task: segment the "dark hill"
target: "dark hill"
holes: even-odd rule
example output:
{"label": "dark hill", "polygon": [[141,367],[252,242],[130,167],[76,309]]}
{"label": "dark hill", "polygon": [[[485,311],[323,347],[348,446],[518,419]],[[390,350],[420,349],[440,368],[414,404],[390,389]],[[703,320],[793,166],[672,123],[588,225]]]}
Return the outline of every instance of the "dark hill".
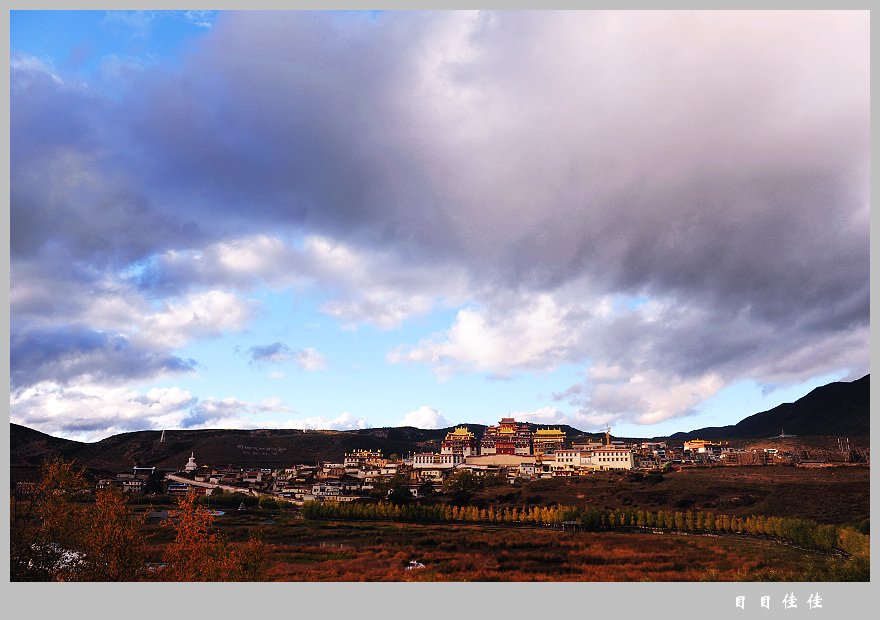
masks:
{"label": "dark hill", "polygon": [[11,465],[36,466],[42,465],[47,455],[58,454],[68,459],[73,458],[83,446],[89,445],[80,442],[54,437],[26,427],[10,423],[10,441]]}
{"label": "dark hill", "polygon": [[[422,451],[439,452],[442,440],[454,427],[442,429],[421,429],[410,427],[373,428],[353,431],[310,431],[269,429],[251,430],[166,430],[164,442],[160,442],[161,431],[139,431],[115,435],[93,443],[85,443],[56,438],[16,424],[11,424],[10,463],[12,467],[37,467],[54,454],[59,454],[90,470],[113,473],[131,470],[134,466],[154,466],[160,468],[182,468],[193,453],[199,465],[229,465],[247,467],[276,468],[321,462],[342,462],[346,453],[359,449],[380,450],[385,457],[395,454],[403,456]],[[562,424],[559,428],[570,437],[582,436],[583,432]],[[468,428],[479,438],[485,430],[485,425],[467,424]],[[539,426],[530,424],[533,430]]]}
{"label": "dark hill", "polygon": [[672,434],[669,439],[685,440],[694,438],[707,439],[757,439],[778,436],[784,430],[785,434],[803,436],[837,436],[850,437],[870,435],[870,374],[853,382],[836,382],[817,388],[793,403],[784,403],[770,410],[752,415],[735,424],[722,427],[710,427]]}
{"label": "dark hill", "polygon": [[345,431],[310,431],[266,429],[254,430],[169,430],[165,432],[165,441],[160,443],[161,431],[139,431],[115,435],[93,443],[80,443],[52,437],[11,423],[10,465],[39,466],[49,456],[58,453],[68,459],[73,459],[82,467],[111,473],[131,470],[135,466],[155,466],[161,468],[183,468],[192,452],[198,464],[245,466],[272,468],[320,462],[341,462],[345,453],[359,449],[381,450],[386,456],[393,453],[406,455],[431,439],[430,435],[423,436],[416,432],[409,433],[404,429],[392,429],[383,438],[381,431],[374,434]]}

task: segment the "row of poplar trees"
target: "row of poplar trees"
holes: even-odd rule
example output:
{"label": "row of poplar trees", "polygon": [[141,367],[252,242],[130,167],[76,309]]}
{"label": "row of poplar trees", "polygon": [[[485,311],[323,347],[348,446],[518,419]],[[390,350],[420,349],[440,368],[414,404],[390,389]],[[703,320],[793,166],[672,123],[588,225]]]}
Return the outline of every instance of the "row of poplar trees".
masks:
{"label": "row of poplar trees", "polygon": [[583,510],[566,506],[545,507],[535,506],[498,509],[442,505],[426,506],[418,504],[399,505],[383,502],[376,503],[326,502],[310,501],[303,504],[303,516],[308,519],[373,520],[390,520],[433,523],[450,522],[556,525],[573,521],[583,530],[594,531],[624,528],[642,528],[710,533],[734,533],[774,537],[807,547],[823,549],[839,549],[852,554],[864,554],[868,545],[868,537],[848,527],[820,524],[809,520],[783,517],[755,516],[739,517],[705,511],[665,511],[653,512],[637,509],[604,509],[587,507]]}

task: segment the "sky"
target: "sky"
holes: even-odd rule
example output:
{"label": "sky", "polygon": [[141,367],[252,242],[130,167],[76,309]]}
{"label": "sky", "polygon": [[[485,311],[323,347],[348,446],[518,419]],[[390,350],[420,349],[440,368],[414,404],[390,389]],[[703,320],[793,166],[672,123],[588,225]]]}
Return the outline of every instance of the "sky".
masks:
{"label": "sky", "polygon": [[88,442],[136,430],[224,428],[356,429],[405,425],[427,428],[496,423],[503,417],[627,437],[651,437],[734,423],[834,381],[852,381],[869,373],[869,13],[865,11],[403,12],[11,11],[10,21],[10,421],[59,437]]}

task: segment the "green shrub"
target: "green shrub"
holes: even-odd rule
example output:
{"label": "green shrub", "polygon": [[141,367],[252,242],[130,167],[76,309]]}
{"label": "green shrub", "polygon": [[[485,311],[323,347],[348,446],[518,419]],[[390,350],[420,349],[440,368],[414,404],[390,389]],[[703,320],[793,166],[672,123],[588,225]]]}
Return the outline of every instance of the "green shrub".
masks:
{"label": "green shrub", "polygon": [[264,495],[259,498],[258,503],[258,508],[266,510],[277,510],[279,506],[275,499],[269,496]]}

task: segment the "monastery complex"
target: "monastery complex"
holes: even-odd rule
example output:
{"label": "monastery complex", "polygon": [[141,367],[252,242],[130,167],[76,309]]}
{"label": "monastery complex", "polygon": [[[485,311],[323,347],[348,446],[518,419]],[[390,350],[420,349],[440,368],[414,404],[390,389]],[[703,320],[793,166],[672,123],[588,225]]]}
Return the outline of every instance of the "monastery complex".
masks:
{"label": "monastery complex", "polygon": [[[399,458],[383,456],[379,450],[353,450],[337,463],[303,464],[275,470],[222,467],[198,464],[194,452],[178,471],[163,470],[165,492],[172,495],[193,492],[204,494],[240,492],[251,495],[267,495],[297,503],[310,500],[333,501],[351,501],[371,495],[392,481],[409,489],[414,496],[441,490],[445,481],[457,472],[466,471],[477,477],[493,476],[496,482],[526,480],[564,476],[583,476],[611,470],[658,470],[668,466],[717,464],[721,465],[778,464],[787,457],[772,450],[746,452],[731,450],[727,444],[698,440],[687,441],[674,448],[663,442],[624,443],[610,438],[610,428],[604,429],[604,437],[568,439],[562,429],[534,427],[511,418],[502,418],[499,424],[489,426],[479,438],[463,424],[448,432],[440,444],[440,451],[418,453]],[[101,484],[115,484],[130,492],[145,492],[148,478],[156,468],[135,468],[134,473],[121,473],[114,479],[103,480]]]}

